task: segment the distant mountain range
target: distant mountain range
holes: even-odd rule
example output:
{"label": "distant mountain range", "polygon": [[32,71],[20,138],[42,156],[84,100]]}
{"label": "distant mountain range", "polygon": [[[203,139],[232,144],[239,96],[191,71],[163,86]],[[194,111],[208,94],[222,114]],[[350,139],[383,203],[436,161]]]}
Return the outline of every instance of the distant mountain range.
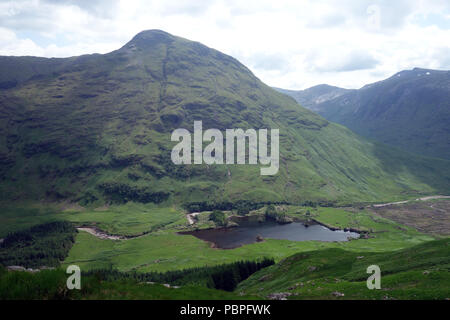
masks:
{"label": "distant mountain range", "polygon": [[349,90],[323,85],[300,91],[278,90],[291,96],[303,106],[321,115],[329,120],[346,126],[355,132],[368,138],[401,148],[407,151],[429,156],[450,159],[450,71],[442,71],[417,68],[400,72],[385,80],[367,85],[358,90]]}
{"label": "distant mountain range", "polygon": [[[260,81],[236,59],[198,43],[174,36],[159,30],[142,31],[121,48],[108,54],[95,54],[63,59],[50,59],[30,57],[0,57],[0,199],[6,201],[15,200],[76,201],[84,206],[126,202],[181,203],[200,201],[235,201],[239,200],[300,202],[305,201],[366,201],[403,198],[408,195],[449,191],[450,185],[450,162],[413,156],[370,142],[300,106],[291,98],[272,89]],[[177,128],[186,128],[192,132],[194,120],[203,120],[203,129],[216,128],[221,130],[237,128],[276,128],[280,130],[280,170],[276,176],[261,176],[258,165],[174,165],[171,161],[171,132]],[[346,90],[334,89],[336,93],[323,96],[320,101],[339,95]]]}
{"label": "distant mountain range", "polygon": [[273,88],[280,92],[288,95],[292,97],[300,104],[304,107],[311,110],[316,112],[318,111],[317,106],[324,102],[328,101],[341,96],[353,90],[351,90],[328,85],[322,84],[303,90],[296,91],[294,90],[289,90],[278,88]]}

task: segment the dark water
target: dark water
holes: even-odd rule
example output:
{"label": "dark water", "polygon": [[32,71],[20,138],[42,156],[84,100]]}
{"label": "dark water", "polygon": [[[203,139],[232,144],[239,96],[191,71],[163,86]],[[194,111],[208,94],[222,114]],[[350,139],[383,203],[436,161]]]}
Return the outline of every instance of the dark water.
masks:
{"label": "dark water", "polygon": [[359,238],[359,234],[354,232],[348,232],[340,230],[334,231],[320,225],[316,225],[306,226],[301,223],[280,224],[273,222],[266,222],[262,223],[247,223],[238,227],[225,229],[213,229],[193,231],[184,233],[192,235],[202,240],[214,243],[216,247],[224,249],[229,249],[238,247],[247,244],[255,243],[258,235],[262,236],[263,238],[282,239],[294,241],[301,241],[314,240],[331,242],[334,241],[348,241],[348,237],[355,238]]}

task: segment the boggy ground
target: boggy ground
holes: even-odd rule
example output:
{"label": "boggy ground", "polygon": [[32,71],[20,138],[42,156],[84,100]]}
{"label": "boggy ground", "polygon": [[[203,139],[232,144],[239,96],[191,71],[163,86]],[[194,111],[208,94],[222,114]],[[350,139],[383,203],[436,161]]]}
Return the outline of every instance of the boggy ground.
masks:
{"label": "boggy ground", "polygon": [[414,228],[423,233],[446,236],[450,235],[450,199],[437,199],[439,200],[423,201],[415,201],[403,204],[399,204],[376,208],[372,207],[369,210],[377,215],[397,222],[404,225]]}

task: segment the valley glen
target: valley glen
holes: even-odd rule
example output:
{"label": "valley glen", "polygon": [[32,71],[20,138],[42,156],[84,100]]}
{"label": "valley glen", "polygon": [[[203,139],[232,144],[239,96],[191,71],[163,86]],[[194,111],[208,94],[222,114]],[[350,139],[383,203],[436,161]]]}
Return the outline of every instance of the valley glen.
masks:
{"label": "valley glen", "polygon": [[[222,133],[219,129],[207,129],[203,134],[202,121],[194,121],[193,144],[193,164],[236,164],[243,165],[245,164],[254,165],[258,164],[268,166],[260,168],[260,175],[274,175],[278,173],[279,167],[279,129],[270,129],[270,155],[268,145],[268,129],[259,129],[258,132],[254,129],[225,129],[225,146],[226,154],[224,160],[224,137]],[[191,133],[186,129],[180,128],[173,131],[171,137],[171,141],[180,142],[173,147],[171,154],[172,162],[177,165],[186,164],[192,164],[192,140]],[[206,146],[203,151],[203,142],[211,142]],[[246,154],[248,154],[248,164],[246,161]],[[248,152],[247,152],[247,141],[248,143]]]}

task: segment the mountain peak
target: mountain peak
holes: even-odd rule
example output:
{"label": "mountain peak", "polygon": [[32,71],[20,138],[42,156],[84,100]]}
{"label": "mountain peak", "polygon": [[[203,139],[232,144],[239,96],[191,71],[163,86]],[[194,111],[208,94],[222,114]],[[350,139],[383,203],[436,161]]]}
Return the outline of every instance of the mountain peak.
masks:
{"label": "mountain peak", "polygon": [[317,85],[316,85],[307,89],[304,90],[317,89],[323,89],[340,88],[338,87],[326,84],[319,84]]}
{"label": "mountain peak", "polygon": [[449,72],[444,70],[439,70],[429,69],[416,67],[412,69],[403,70],[393,75],[391,78],[397,77],[401,77],[403,75],[415,76],[420,75],[442,74]]}
{"label": "mountain peak", "polygon": [[133,37],[124,47],[127,48],[131,48],[135,47],[144,48],[160,43],[169,43],[175,40],[174,36],[164,31],[157,29],[151,29],[149,30],[145,30],[140,32]]}
{"label": "mountain peak", "polygon": [[149,30],[144,30],[140,32],[133,37],[133,39],[138,39],[138,38],[142,39],[155,37],[156,36],[170,38],[168,37],[173,37],[172,35],[167,32],[164,31],[159,29],[147,29]]}

